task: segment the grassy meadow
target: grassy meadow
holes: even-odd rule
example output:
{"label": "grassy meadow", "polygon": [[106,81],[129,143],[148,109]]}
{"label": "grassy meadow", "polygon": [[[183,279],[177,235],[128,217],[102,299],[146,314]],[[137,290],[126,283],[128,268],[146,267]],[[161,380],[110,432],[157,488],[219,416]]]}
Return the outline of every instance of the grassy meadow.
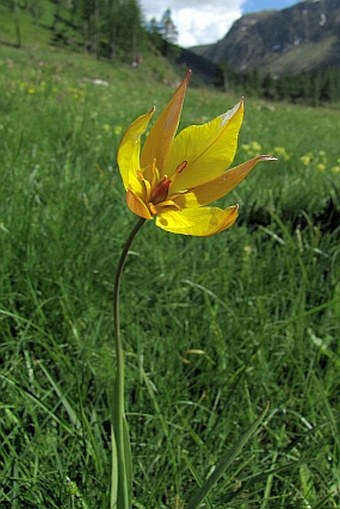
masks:
{"label": "grassy meadow", "polygon": [[[337,147],[340,129],[339,106],[314,108],[249,100],[240,140],[237,163],[261,152],[278,156],[278,162],[261,164],[234,192],[220,201],[225,206],[240,202],[240,219],[232,229],[208,239],[171,235],[147,223],[133,245],[125,270],[121,296],[122,329],[126,353],[127,407],[134,462],[134,509],[181,509],[221,455],[238,439],[269,401],[271,406],[264,425],[223,477],[203,507],[207,509],[314,509],[339,507],[340,474],[338,429],[340,297],[339,266],[339,225],[340,155]],[[132,120],[155,104],[159,111],[171,96],[175,83],[171,71],[150,60],[137,69],[98,62],[83,55],[1,46],[0,51],[0,356],[1,360],[0,455],[0,509],[59,508],[108,509],[110,476],[110,420],[107,398],[113,382],[115,361],[112,337],[112,295],[114,272],[121,248],[136,219],[127,209],[115,159],[120,136]],[[192,88],[188,91],[181,126],[204,122],[232,107],[239,99],[231,94]]]}

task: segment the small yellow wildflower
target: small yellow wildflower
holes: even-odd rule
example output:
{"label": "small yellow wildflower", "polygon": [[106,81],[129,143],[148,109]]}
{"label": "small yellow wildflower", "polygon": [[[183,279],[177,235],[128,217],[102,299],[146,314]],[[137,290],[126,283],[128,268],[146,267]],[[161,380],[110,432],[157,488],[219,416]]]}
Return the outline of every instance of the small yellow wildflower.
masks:
{"label": "small yellow wildflower", "polygon": [[251,256],[253,252],[253,248],[249,245],[245,245],[243,249],[243,258],[244,260],[248,260]]}
{"label": "small yellow wildflower", "polygon": [[244,113],[244,104],[241,100],[233,109],[202,125],[189,126],[176,135],[187,86],[191,75],[189,70],[187,75],[150,131],[141,151],[141,137],[145,132],[154,113],[154,109],[136,119],[125,132],[119,146],[117,159],[126,192],[126,199],[129,209],[142,218],[151,220],[155,217],[157,226],[172,233],[199,236],[209,236],[229,228],[237,219],[239,205],[233,205],[225,210],[215,207],[204,206],[226,195],[246,177],[258,162],[277,159],[268,155],[260,155],[225,172],[233,160],[236,152],[238,136]]}
{"label": "small yellow wildflower", "polygon": [[260,151],[261,153],[262,147],[257,141],[252,141],[251,144],[251,149],[255,154],[258,153],[259,155]]}
{"label": "small yellow wildflower", "polygon": [[256,141],[251,141],[250,143],[241,145],[241,149],[244,151],[247,156],[254,157],[260,155],[260,154],[262,150],[262,146]]}
{"label": "small yellow wildflower", "polygon": [[122,127],[119,125],[118,125],[114,127],[113,131],[115,135],[119,136],[122,132]]}
{"label": "small yellow wildflower", "polygon": [[291,158],[284,147],[275,147],[273,152],[275,156],[279,156],[277,157],[283,160],[286,161],[287,161]]}
{"label": "small yellow wildflower", "polygon": [[340,172],[340,166],[338,165],[336,165],[331,168],[332,173],[337,174],[339,174]]}
{"label": "small yellow wildflower", "polygon": [[312,153],[308,153],[300,157],[301,162],[306,166],[310,165],[313,159],[313,155]]}
{"label": "small yellow wildflower", "polygon": [[326,170],[326,165],[322,163],[318,163],[316,167],[318,171],[323,172]]}
{"label": "small yellow wildflower", "polygon": [[242,144],[241,148],[244,152],[248,153],[250,150],[251,149],[250,144]]}

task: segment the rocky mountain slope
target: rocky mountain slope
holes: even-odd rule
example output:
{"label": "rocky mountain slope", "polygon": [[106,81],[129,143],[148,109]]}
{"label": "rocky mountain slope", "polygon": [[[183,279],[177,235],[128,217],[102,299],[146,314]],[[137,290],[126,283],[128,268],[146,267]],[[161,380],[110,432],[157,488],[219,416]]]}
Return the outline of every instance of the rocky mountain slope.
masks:
{"label": "rocky mountain slope", "polygon": [[218,64],[228,64],[234,71],[241,72],[256,68],[261,72],[279,75],[290,74],[327,67],[340,68],[340,0],[309,0],[280,11],[273,10],[245,15],[235,22],[230,30],[223,39],[212,45],[193,48],[195,52]]}

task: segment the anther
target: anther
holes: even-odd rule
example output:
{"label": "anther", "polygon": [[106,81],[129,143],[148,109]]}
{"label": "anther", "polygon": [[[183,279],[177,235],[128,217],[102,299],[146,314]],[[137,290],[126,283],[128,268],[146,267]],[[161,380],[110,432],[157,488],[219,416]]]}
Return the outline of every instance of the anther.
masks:
{"label": "anther", "polygon": [[179,165],[177,167],[175,173],[175,175],[179,175],[186,167],[188,163],[186,162],[188,161],[184,161]]}

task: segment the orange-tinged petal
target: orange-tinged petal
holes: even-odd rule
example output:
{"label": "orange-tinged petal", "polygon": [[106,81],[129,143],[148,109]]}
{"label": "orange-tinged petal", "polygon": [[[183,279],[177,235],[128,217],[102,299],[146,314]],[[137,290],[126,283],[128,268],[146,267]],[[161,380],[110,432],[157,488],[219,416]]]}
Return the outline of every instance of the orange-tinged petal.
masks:
{"label": "orange-tinged petal", "polygon": [[152,164],[152,163],[155,158],[157,167],[160,171],[161,176],[166,175],[163,171],[164,163],[177,130],[181,113],[187,86],[191,76],[191,71],[188,69],[186,76],[175,92],[172,98],[153,126],[145,142],[141,156],[141,166],[146,167]]}
{"label": "orange-tinged petal", "polygon": [[146,130],[151,118],[155,110],[154,108],[147,113],[137,118],[128,128],[124,134],[119,146],[117,156],[117,161],[125,189],[129,187],[135,188],[137,176],[137,172],[140,168],[140,147],[141,143],[140,139]]}
{"label": "orange-tinged petal", "polygon": [[210,236],[220,232],[230,227],[236,221],[238,214],[238,204],[225,210],[218,208],[205,207],[190,209],[185,209],[181,211],[166,211],[160,214],[156,218],[156,225],[161,228],[167,231],[178,234],[197,236]]}
{"label": "orange-tinged petal", "polygon": [[152,219],[153,216],[151,214],[147,206],[143,201],[133,190],[129,189],[128,188],[126,195],[126,201],[129,208],[132,212],[141,217],[145,219]]}
{"label": "orange-tinged petal", "polygon": [[206,205],[224,196],[234,188],[246,177],[259,162],[264,161],[276,160],[275,157],[267,155],[262,155],[252,159],[229,170],[211,181],[196,187],[192,191],[196,198],[199,205]]}
{"label": "orange-tinged petal", "polygon": [[[194,125],[186,128],[177,135],[172,144],[170,152],[166,160],[164,171],[168,176],[173,178],[173,183],[171,187],[171,192],[176,192],[197,186],[212,180],[226,170],[234,159],[236,151],[239,131],[242,123],[244,112],[244,104],[241,100],[233,109],[205,124],[197,126]],[[174,176],[177,168],[178,174]],[[184,161],[187,165],[182,165]]]}

